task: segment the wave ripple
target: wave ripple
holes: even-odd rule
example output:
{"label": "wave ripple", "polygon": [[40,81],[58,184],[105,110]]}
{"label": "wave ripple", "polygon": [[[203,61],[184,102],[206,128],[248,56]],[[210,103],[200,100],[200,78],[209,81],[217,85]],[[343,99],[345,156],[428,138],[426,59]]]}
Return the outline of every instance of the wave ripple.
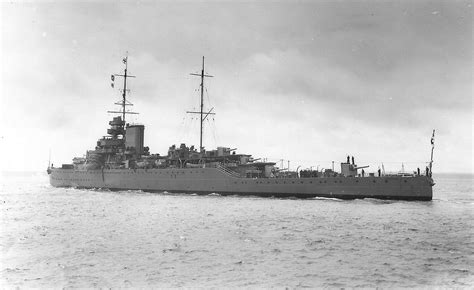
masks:
{"label": "wave ripple", "polygon": [[184,195],[178,194],[150,194],[137,191],[112,192],[104,190],[60,189],[48,186],[46,176],[21,176],[7,179],[0,192],[2,219],[0,238],[1,261],[0,282],[3,287],[218,287],[357,287],[464,287],[474,285],[473,265],[474,249],[472,179],[438,178],[434,193],[437,199],[431,202],[418,202],[362,200],[348,201],[325,199],[284,199]]}

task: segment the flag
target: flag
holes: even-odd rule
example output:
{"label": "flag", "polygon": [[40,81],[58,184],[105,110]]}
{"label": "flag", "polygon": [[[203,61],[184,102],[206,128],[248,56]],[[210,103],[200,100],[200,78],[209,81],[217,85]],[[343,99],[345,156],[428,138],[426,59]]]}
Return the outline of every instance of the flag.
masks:
{"label": "flag", "polygon": [[126,64],[127,62],[127,58],[123,58],[123,63]]}
{"label": "flag", "polygon": [[114,88],[114,83],[111,83],[111,87]]}
{"label": "flag", "polygon": [[114,81],[114,75],[111,75],[111,80]]}
{"label": "flag", "polygon": [[435,146],[434,145],[434,141],[435,135],[434,137],[435,131],[434,129],[433,132],[431,140],[431,145]]}

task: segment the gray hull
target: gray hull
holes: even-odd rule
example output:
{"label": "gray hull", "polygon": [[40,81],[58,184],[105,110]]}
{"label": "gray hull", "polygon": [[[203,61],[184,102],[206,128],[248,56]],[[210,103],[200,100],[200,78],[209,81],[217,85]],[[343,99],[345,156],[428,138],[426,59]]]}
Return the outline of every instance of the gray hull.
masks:
{"label": "gray hull", "polygon": [[329,197],[345,199],[368,198],[409,200],[432,200],[432,179],[425,176],[404,177],[400,176],[365,177],[339,177],[317,178],[240,178],[215,168],[151,169],[111,169],[80,171],[72,169],[64,169],[52,168],[50,176],[50,182],[53,187],[104,188],[115,190],[137,190],[163,192],[190,193],[204,194],[215,193],[223,195],[248,195],[303,198],[312,197]]}

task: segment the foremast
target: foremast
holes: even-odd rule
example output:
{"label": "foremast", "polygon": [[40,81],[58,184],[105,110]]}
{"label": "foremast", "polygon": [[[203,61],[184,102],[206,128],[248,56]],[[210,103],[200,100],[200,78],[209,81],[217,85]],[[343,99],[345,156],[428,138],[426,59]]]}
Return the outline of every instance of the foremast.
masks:
{"label": "foremast", "polygon": [[123,62],[125,66],[123,74],[112,74],[111,77],[112,83],[111,85],[114,89],[114,85],[115,77],[123,77],[123,79],[122,100],[113,104],[121,106],[121,111],[106,111],[109,113],[121,113],[122,115],[122,121],[123,123],[122,128],[124,132],[125,130],[126,118],[126,114],[137,114],[139,113],[126,111],[126,107],[129,106],[133,106],[133,104],[128,101],[127,100],[127,93],[130,89],[127,89],[127,78],[134,78],[137,76],[129,75],[128,72],[128,53],[127,53],[125,58],[123,58],[122,62]]}
{"label": "foremast", "polygon": [[[128,73],[128,54],[123,59],[124,69],[123,74],[112,74],[111,77],[112,82],[111,86],[114,88],[115,77],[123,77],[122,100],[113,104],[121,106],[121,110],[113,111],[106,111],[109,113],[117,113],[121,115],[114,117],[109,123],[110,127],[107,131],[108,136],[103,137],[97,141],[97,145],[94,150],[87,151],[85,162],[82,158],[78,158],[74,164],[80,166],[82,163],[86,170],[92,170],[102,168],[115,168],[123,166],[125,161],[127,168],[130,161],[138,158],[143,152],[143,125],[130,125],[126,123],[126,114],[138,114],[138,113],[127,111],[126,106],[134,106],[127,99],[127,93],[129,93],[129,89],[127,89],[127,79],[136,77]],[[131,134],[129,134],[128,130],[131,130]],[[136,142],[137,138],[140,142]]]}

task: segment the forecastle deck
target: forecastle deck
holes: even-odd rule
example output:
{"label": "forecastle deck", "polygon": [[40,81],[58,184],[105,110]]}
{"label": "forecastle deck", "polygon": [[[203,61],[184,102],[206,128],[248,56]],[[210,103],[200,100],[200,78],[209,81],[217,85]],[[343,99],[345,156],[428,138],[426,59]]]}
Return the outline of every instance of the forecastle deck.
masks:
{"label": "forecastle deck", "polygon": [[346,199],[369,198],[405,200],[432,200],[432,178],[424,176],[341,177],[287,178],[246,178],[236,177],[218,168],[177,168],[155,169],[131,169],[77,170],[71,169],[51,168],[50,183],[56,187],[101,188],[113,190],[139,190],[155,192],[192,193],[202,194],[217,193],[223,195],[246,195],[307,198],[312,197],[328,197]]}

